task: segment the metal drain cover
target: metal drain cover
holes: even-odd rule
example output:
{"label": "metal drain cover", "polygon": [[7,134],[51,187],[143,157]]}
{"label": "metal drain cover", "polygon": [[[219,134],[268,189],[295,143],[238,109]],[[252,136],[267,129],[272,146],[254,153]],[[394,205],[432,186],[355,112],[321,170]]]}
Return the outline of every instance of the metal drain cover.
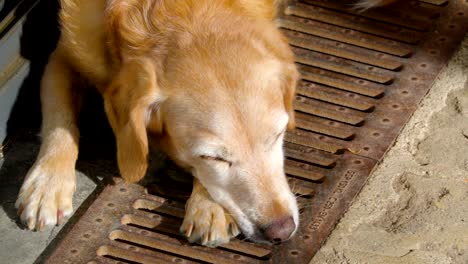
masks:
{"label": "metal drain cover", "polygon": [[445,0],[403,1],[398,5],[357,14],[351,11],[345,1],[317,0],[288,1],[278,22],[293,47],[302,76],[296,100],[297,129],[285,138],[286,172],[302,206],[300,230],[292,240],[277,246],[265,246],[237,240],[215,249],[188,244],[178,231],[184,212],[183,198],[188,194],[178,191],[181,187],[167,189],[158,184],[156,190],[147,191],[141,186],[122,183],[107,186],[47,259],[48,263],[286,263],[308,263],[320,247],[361,188],[374,167],[382,158],[410,117],[440,71],[445,65],[468,30],[468,2],[464,0]]}

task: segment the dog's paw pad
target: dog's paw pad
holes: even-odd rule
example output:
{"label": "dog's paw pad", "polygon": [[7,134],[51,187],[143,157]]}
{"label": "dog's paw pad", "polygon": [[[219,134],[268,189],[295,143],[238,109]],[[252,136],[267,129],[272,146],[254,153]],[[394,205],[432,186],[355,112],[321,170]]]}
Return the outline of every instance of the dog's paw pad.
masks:
{"label": "dog's paw pad", "polygon": [[216,247],[223,244],[228,243],[231,238],[236,236],[240,233],[236,223],[232,217],[227,213],[223,207],[214,202],[207,200],[196,203],[189,200],[184,220],[180,229],[181,233],[185,235],[191,243],[199,243],[205,246],[212,247]]}
{"label": "dog's paw pad", "polygon": [[43,231],[45,227],[60,224],[63,222],[64,217],[70,216],[73,210],[72,205],[72,199],[75,188],[75,182],[74,171],[72,170],[67,174],[57,174],[57,170],[49,170],[39,166],[34,166],[28,174],[22,186],[17,200],[15,205],[18,210],[18,215],[22,223],[26,225],[28,229],[32,230]]}

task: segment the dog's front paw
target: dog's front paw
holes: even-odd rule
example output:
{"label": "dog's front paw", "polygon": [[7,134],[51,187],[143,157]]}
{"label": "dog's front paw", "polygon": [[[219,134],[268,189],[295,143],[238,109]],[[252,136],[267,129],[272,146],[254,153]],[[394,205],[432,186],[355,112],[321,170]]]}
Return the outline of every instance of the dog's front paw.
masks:
{"label": "dog's front paw", "polygon": [[223,244],[228,243],[231,238],[236,236],[240,233],[237,224],[224,208],[215,202],[204,197],[195,197],[193,196],[187,201],[185,217],[182,225],[180,229],[181,232],[188,237],[189,242],[194,243],[196,242],[209,247],[216,247]]}
{"label": "dog's front paw", "polygon": [[42,163],[39,162],[30,169],[20,190],[16,205],[20,219],[31,230],[35,229],[41,231],[47,226],[61,224],[63,218],[69,216],[73,212],[72,204],[72,200],[75,189],[75,177],[73,168],[66,169],[62,166],[51,166],[51,164],[46,162]]}

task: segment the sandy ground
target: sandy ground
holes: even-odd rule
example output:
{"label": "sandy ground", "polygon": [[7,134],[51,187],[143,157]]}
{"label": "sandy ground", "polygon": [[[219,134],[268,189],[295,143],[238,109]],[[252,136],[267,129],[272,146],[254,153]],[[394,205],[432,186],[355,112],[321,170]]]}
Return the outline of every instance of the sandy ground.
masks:
{"label": "sandy ground", "polygon": [[408,264],[415,263],[428,264],[468,263],[468,35],[458,53],[453,57],[448,66],[438,77],[434,85],[392,148],[370,178],[369,181],[323,247],[310,263],[356,264],[403,263]]}

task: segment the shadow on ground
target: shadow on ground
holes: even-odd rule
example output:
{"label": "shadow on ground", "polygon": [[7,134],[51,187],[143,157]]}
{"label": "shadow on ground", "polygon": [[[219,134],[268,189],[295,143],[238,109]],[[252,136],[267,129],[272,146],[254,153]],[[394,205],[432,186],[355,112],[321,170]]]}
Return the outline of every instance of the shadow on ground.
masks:
{"label": "shadow on ground", "polygon": [[[40,89],[40,82],[48,57],[55,47],[60,34],[57,16],[59,5],[57,0],[41,0],[28,15],[23,27],[23,34],[21,38],[21,55],[30,62],[30,72],[23,82],[7,124],[7,137],[3,143],[3,160],[0,160],[0,199],[3,209],[12,221],[17,221],[16,210],[13,206],[20,187],[29,169],[32,165],[39,151],[40,143],[41,110],[39,93]],[[115,147],[113,134],[104,113],[100,96],[90,90],[86,97],[79,121],[81,134],[80,139],[80,152],[77,170],[85,174],[96,183],[101,184],[99,179],[112,177],[118,175],[115,159]],[[18,222],[18,227],[22,226]]]}

